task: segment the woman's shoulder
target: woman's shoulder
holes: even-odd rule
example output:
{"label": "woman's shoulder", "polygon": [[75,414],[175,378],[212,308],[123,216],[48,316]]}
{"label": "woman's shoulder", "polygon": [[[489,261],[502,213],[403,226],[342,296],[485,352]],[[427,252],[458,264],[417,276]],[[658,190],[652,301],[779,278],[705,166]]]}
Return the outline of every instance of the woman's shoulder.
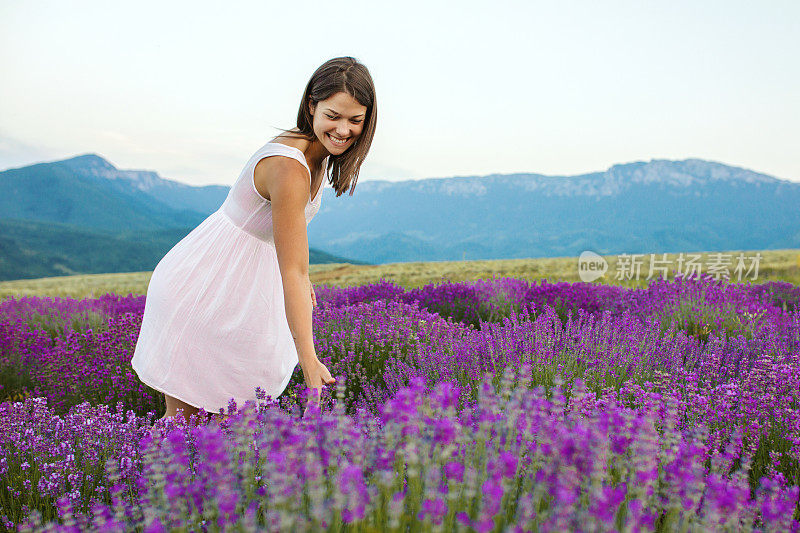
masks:
{"label": "woman's shoulder", "polygon": [[309,186],[308,172],[302,163],[291,157],[276,157],[268,156],[259,160],[254,167],[253,178],[256,189],[261,196],[271,201],[270,190],[274,191],[278,188],[291,190],[293,195],[295,189],[301,193],[305,192]]}

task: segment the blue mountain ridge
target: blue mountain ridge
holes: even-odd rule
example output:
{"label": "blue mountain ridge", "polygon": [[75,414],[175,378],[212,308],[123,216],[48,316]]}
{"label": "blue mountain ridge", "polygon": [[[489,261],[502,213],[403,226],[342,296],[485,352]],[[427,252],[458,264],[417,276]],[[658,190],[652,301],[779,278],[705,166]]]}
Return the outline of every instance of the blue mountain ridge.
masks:
{"label": "blue mountain ridge", "polygon": [[[317,249],[341,257],[371,263],[445,260],[575,256],[588,249],[601,254],[800,248],[800,184],[746,169],[702,159],[669,160],[654,159],[614,165],[605,171],[572,176],[549,176],[530,173],[498,174],[399,181],[367,180],[358,183],[353,196],[336,197],[330,187],[324,190],[321,210],[308,228],[309,242]],[[59,222],[110,232],[184,227],[191,229],[222,204],[230,187],[219,185],[196,187],[163,178],[153,171],[119,170],[95,153],[0,172],[0,217]]]}

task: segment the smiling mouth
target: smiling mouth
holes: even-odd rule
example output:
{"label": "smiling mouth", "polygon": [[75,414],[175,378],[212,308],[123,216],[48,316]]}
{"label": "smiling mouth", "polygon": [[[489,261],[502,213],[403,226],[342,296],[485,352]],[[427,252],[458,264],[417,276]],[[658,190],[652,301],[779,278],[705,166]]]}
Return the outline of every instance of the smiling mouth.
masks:
{"label": "smiling mouth", "polygon": [[334,137],[329,134],[327,134],[329,138],[333,144],[339,146],[343,146],[347,144],[351,138],[350,137],[346,138],[348,139],[340,140],[335,137]]}

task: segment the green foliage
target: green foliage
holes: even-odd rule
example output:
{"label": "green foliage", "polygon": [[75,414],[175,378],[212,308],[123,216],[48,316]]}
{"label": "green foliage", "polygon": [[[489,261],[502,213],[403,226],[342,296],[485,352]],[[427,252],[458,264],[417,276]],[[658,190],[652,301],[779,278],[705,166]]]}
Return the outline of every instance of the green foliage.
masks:
{"label": "green foliage", "polygon": [[755,315],[747,314],[741,314],[730,304],[726,304],[723,309],[692,298],[681,300],[663,311],[661,318],[661,330],[662,334],[666,333],[669,329],[682,330],[688,335],[694,337],[704,344],[708,342],[709,336],[714,335],[727,338],[742,335],[748,339],[752,339],[754,330],[763,313]]}
{"label": "green foliage", "polygon": [[554,300],[553,306],[555,311],[562,324],[566,325],[566,324],[571,317],[575,321],[578,316],[577,306],[573,303],[559,297]]}
{"label": "green foliage", "polygon": [[30,375],[29,366],[26,362],[21,360],[21,353],[19,340],[15,340],[12,344],[4,346],[0,355],[0,402],[11,401],[24,401],[31,393],[34,387],[34,382]]}
{"label": "green foliage", "polygon": [[498,291],[496,295],[486,301],[481,302],[479,306],[478,313],[482,321],[487,322],[497,323],[501,322],[505,319],[522,313],[524,309],[524,305],[514,301],[504,292]]}
{"label": "green foliage", "polygon": [[25,321],[31,329],[38,329],[47,332],[54,341],[58,337],[65,337],[68,331],[73,331],[83,333],[90,329],[95,333],[107,330],[107,318],[102,314],[91,311],[84,311],[73,314],[65,318],[60,317],[57,313],[48,310],[42,313],[31,313]]}
{"label": "green foliage", "polygon": [[468,297],[455,297],[426,306],[430,310],[451,321],[456,322],[479,329],[481,322],[500,323],[505,319],[525,312],[525,305],[514,301],[503,291],[499,291],[486,301]]}
{"label": "green foliage", "polygon": [[[32,360],[30,355],[25,360],[21,354],[30,354],[29,347],[21,346],[22,339],[12,336],[13,341],[0,353],[0,401],[21,401],[33,394],[50,398],[55,397],[60,399],[48,405],[59,415],[67,413],[70,408],[85,401],[93,405],[116,405],[119,401],[142,417],[151,411],[164,414],[165,410],[163,395],[143,384],[138,391],[118,386],[118,382],[129,381],[133,372],[129,362],[129,356],[133,351],[134,346],[124,324],[110,325],[108,317],[104,314],[86,310],[61,317],[55,309],[42,312],[34,312],[24,318],[24,322],[29,327],[44,334],[53,347],[58,343],[66,347],[57,359],[48,357]],[[62,367],[70,364],[72,360],[91,361],[92,375],[86,376],[63,372]],[[42,335],[32,341],[42,343]]]}
{"label": "green foliage", "polygon": [[453,297],[447,300],[443,300],[435,304],[424,306],[429,310],[438,314],[444,318],[454,322],[458,322],[478,329],[481,317],[480,310],[475,308],[475,300],[465,297]]}
{"label": "green foliage", "polygon": [[787,312],[791,313],[800,308],[800,297],[798,297],[797,292],[793,293],[790,289],[786,289],[782,287],[775,287],[773,291],[770,292],[770,297],[773,304]]}
{"label": "green foliage", "polygon": [[[318,355],[333,375],[347,375],[347,380],[342,399],[347,414],[355,414],[358,403],[366,401],[367,405],[378,405],[383,402],[383,398],[370,398],[371,393],[390,390],[383,377],[390,364],[401,364],[418,369],[413,351],[422,343],[428,340],[423,324],[415,324],[400,315],[387,319],[397,327],[384,331],[385,335],[378,336],[369,333],[381,327],[378,320],[366,318],[357,311],[346,311],[343,318],[337,322],[327,321],[324,329],[317,330],[314,334],[317,344],[326,347]],[[301,406],[303,399],[298,397],[295,389],[304,383],[302,368],[298,365],[281,399],[283,407]]]}
{"label": "green foliage", "polygon": [[[790,429],[773,426],[767,434],[762,436],[755,435],[751,437],[758,444],[753,459],[749,479],[751,488],[755,489],[758,485],[761,478],[776,471],[782,473],[786,478],[789,485],[800,485],[800,464],[792,452],[795,444],[784,435],[790,434]],[[796,515],[800,516],[800,502],[798,502],[798,511]]]}

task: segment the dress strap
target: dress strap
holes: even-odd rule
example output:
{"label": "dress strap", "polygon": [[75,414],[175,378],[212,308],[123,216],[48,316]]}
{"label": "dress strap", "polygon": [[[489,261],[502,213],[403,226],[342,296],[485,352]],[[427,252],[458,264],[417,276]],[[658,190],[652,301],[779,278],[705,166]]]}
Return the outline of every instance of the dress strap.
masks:
{"label": "dress strap", "polygon": [[297,148],[281,143],[270,142],[266,144],[259,150],[259,154],[263,155],[267,153],[275,154],[277,152],[297,160],[305,167],[309,175],[309,182],[312,182],[312,174],[302,151]]}

